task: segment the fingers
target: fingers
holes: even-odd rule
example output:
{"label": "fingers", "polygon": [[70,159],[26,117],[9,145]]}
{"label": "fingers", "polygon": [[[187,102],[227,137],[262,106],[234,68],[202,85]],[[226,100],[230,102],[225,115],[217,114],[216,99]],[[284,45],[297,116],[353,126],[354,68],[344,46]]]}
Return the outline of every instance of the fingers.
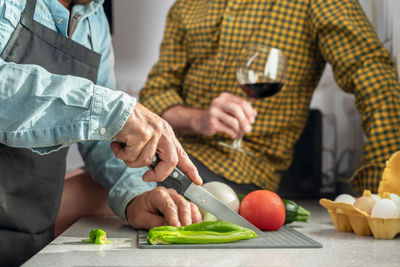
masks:
{"label": "fingers", "polygon": [[158,156],[159,154],[160,161],[155,167],[154,169],[148,171],[143,175],[142,179],[145,181],[153,181],[160,182],[166,178],[172,171],[178,163],[179,159],[177,154],[177,150],[175,140],[175,136],[170,134],[164,134],[160,139],[157,146]]}
{"label": "fingers", "polygon": [[[194,203],[187,201],[184,197],[179,194],[173,189],[166,189],[166,190],[171,198],[174,202],[177,208],[173,211],[177,211],[180,224],[184,226],[187,225],[194,223],[197,223],[202,221],[202,217],[200,212],[198,208]],[[164,213],[166,222],[171,225],[171,223],[174,223],[175,216],[172,217],[172,221],[161,209],[160,212]]]}
{"label": "fingers", "polygon": [[145,181],[155,181],[160,182],[166,178],[173,170],[177,165],[195,184],[200,185],[202,184],[202,180],[198,173],[197,169],[190,159],[186,152],[184,150],[179,142],[176,138],[172,129],[168,124],[166,124],[163,136],[160,139],[157,148],[158,154],[161,161],[156,165],[154,169],[151,169],[144,174],[142,178]]}
{"label": "fingers", "polygon": [[160,225],[164,225],[165,223],[164,217],[159,213],[157,209],[152,206],[149,199],[151,198],[152,191],[148,191],[141,194],[141,195],[137,196],[127,205],[126,210],[126,216],[128,221],[131,226],[137,229],[149,229]]}
{"label": "fingers", "polygon": [[196,167],[190,159],[188,155],[184,150],[178,140],[176,140],[176,145],[177,153],[179,161],[178,166],[194,183],[198,185],[202,185],[203,181],[198,172],[198,171]]}
{"label": "fingers", "polygon": [[237,138],[237,136],[240,130],[240,126],[238,120],[234,117],[227,113],[222,109],[219,107],[215,107],[211,106],[209,110],[210,116],[210,118],[208,124],[209,129],[213,129],[210,133],[211,136],[218,132],[220,132],[224,133],[228,135],[233,139]]}
{"label": "fingers", "polygon": [[201,214],[197,205],[191,202],[190,203],[192,219],[192,223],[197,223],[202,222],[202,218]]}
{"label": "fingers", "polygon": [[251,105],[251,103],[240,97],[227,93],[222,93],[227,95],[223,95],[240,106],[244,112],[245,115],[250,123],[254,123],[255,121],[255,117],[257,116],[257,112]]}
{"label": "fingers", "polygon": [[139,155],[138,156],[134,161],[125,161],[125,164],[129,167],[133,168],[145,166],[149,166],[152,162],[152,161],[157,149],[157,138],[153,137],[149,142],[147,142],[141,150]]}
{"label": "fingers", "polygon": [[[187,225],[192,224],[192,216],[191,211],[192,211],[190,202],[189,202],[183,197],[177,193],[176,192],[176,191],[172,189],[168,189],[170,195],[174,202],[177,207],[179,222],[180,220],[181,225]],[[169,220],[167,216],[166,215],[166,220],[169,224]]]}
{"label": "fingers", "polygon": [[120,142],[115,141],[110,144],[112,152],[114,153],[116,157],[117,157],[117,156],[120,152],[120,151],[122,148]]}
{"label": "fingers", "polygon": [[231,103],[228,105],[224,105],[223,108],[225,112],[233,117],[238,121],[240,129],[241,129],[246,133],[251,131],[251,123],[245,115],[241,106],[235,103]]}
{"label": "fingers", "polygon": [[145,192],[135,198],[127,205],[126,216],[130,225],[135,228],[144,228],[149,229],[157,226],[166,224],[178,227],[181,225],[178,213],[178,208],[167,189],[163,187],[158,187],[150,191]]}
{"label": "fingers", "polygon": [[124,142],[125,146],[118,149],[115,143],[111,147],[116,157],[126,162],[134,162],[137,158],[143,148],[146,144],[154,135],[154,130],[146,124],[145,120],[141,114],[135,114],[135,111],[128,119],[125,124],[123,128],[115,137],[120,142]]}
{"label": "fingers", "polygon": [[[161,187],[154,189],[151,200],[152,206],[162,214],[164,215],[164,219],[167,224],[170,225],[178,227],[181,226],[181,223],[179,215],[179,208],[185,208],[181,206],[178,206],[174,199],[172,198],[170,190],[168,190],[162,187]],[[182,205],[182,203],[179,204]]]}
{"label": "fingers", "polygon": [[256,110],[252,108],[251,104],[247,101],[237,96],[227,93],[222,93],[220,97],[221,97],[221,101],[225,103],[222,107],[225,112],[231,115],[238,120],[241,129],[245,132],[251,132],[251,124],[254,123],[256,114],[257,114]]}
{"label": "fingers", "polygon": [[232,138],[237,138],[241,130],[245,132],[251,132],[251,124],[255,123],[255,118],[258,112],[253,108],[249,102],[245,100],[240,97],[224,92],[220,96],[216,98],[212,101],[211,106],[209,110],[210,116],[218,119],[220,128],[217,130],[228,134]]}
{"label": "fingers", "polygon": [[134,111],[128,119],[123,128],[115,137],[119,142],[123,142],[127,145],[123,148],[116,142],[111,142],[111,148],[116,157],[124,161],[128,167],[141,167],[150,165],[156,151],[159,153],[160,161],[154,169],[146,172],[143,177],[143,180],[148,182],[151,181],[159,182],[165,179],[172,171],[178,163],[181,168],[195,183],[200,185],[203,182],[198,174],[197,170],[184,151],[176,137],[170,125],[158,116],[148,110],[139,103],[136,103]]}
{"label": "fingers", "polygon": [[173,189],[167,189],[161,186],[138,196],[128,204],[126,214],[129,224],[136,228],[144,228],[149,229],[161,225],[170,225],[178,227],[182,225],[188,225],[194,223],[201,222],[201,215],[196,205],[187,201],[184,197],[180,195]]}

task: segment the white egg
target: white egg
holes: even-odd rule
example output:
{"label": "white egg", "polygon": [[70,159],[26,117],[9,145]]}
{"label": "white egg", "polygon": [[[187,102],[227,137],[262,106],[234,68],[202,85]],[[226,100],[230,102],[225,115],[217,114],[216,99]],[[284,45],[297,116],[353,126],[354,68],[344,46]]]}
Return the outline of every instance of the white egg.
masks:
{"label": "white egg", "polygon": [[338,196],[337,196],[334,201],[337,202],[341,202],[348,203],[352,205],[354,204],[355,200],[356,199],[352,196],[348,194],[342,194]]}
{"label": "white egg", "polygon": [[400,211],[400,198],[397,194],[391,193],[390,194],[391,200],[396,204],[398,209],[399,209],[399,213]]}
{"label": "white egg", "polygon": [[376,194],[371,194],[372,199],[376,201],[380,199],[382,199]]}
{"label": "white egg", "polygon": [[371,214],[371,211],[375,203],[375,199],[374,201],[371,197],[364,196],[357,199],[354,204],[354,207],[369,214]]}
{"label": "white egg", "polygon": [[377,200],[371,211],[371,217],[388,218],[395,218],[399,217],[399,211],[396,205],[392,200],[388,199],[379,199],[381,200]]}

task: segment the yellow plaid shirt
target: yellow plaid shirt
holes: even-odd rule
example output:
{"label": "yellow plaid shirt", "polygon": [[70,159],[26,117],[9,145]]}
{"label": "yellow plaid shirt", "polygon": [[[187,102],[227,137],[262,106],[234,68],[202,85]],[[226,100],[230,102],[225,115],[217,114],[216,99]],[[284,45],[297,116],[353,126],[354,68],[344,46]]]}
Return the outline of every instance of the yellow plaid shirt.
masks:
{"label": "yellow plaid shirt", "polygon": [[141,102],[156,113],[161,114],[170,107],[180,105],[200,109],[207,109],[211,101],[225,91],[247,98],[235,77],[239,52],[248,43],[252,42],[282,49],[288,58],[288,70],[283,90],[272,97],[257,100],[252,104],[259,112],[251,132],[245,135],[243,145],[245,150],[254,151],[255,157],[219,146],[218,141],[232,142],[226,135],[218,134],[212,137],[202,136],[187,136],[180,139],[188,153],[192,154],[214,172],[237,183],[252,183],[271,190],[276,190],[280,179],[280,172],[288,168],[291,162],[294,144],[302,132],[309,112],[310,101],[327,61],[332,65],[336,80],[342,89],[355,95],[356,105],[362,116],[362,127],[368,138],[363,151],[363,165],[352,178],[354,188],[359,191],[364,189],[377,190],[385,162],[393,152],[400,149],[399,128],[399,83],[395,68],[386,49],[382,46],[357,0],[177,0],[169,11],[159,59],[149,75],[148,80],[140,95]]}

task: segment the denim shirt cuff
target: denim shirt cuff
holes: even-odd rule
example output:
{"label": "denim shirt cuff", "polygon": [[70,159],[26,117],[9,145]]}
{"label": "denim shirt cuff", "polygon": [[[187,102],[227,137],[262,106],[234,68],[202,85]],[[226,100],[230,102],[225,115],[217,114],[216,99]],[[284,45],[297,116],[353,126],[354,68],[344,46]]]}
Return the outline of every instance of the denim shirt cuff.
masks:
{"label": "denim shirt cuff", "polygon": [[136,98],[133,97],[121,91],[112,90],[98,85],[95,85],[93,97],[93,101],[91,107],[89,126],[89,140],[110,140],[116,136],[121,130],[128,119],[134,108],[136,103]]}

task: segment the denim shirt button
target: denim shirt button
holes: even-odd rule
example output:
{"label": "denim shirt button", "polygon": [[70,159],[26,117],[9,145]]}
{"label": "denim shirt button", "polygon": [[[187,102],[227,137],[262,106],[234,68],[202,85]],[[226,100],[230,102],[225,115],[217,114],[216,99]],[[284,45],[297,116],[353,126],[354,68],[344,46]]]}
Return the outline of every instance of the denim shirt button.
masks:
{"label": "denim shirt button", "polygon": [[106,128],[101,128],[100,131],[100,135],[105,135],[106,133]]}
{"label": "denim shirt button", "polygon": [[56,20],[57,24],[62,24],[63,23],[63,19],[61,18],[57,18]]}

